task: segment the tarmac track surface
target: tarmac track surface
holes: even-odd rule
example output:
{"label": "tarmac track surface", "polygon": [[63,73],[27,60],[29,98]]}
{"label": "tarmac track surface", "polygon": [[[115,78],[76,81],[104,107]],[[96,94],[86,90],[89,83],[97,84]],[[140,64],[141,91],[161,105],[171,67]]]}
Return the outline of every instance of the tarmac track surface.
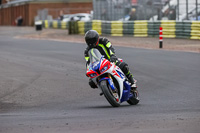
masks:
{"label": "tarmac track surface", "polygon": [[141,100],[138,106],[130,106],[125,102],[118,108],[112,108],[103,96],[99,96],[100,89],[91,89],[88,84],[88,79],[85,75],[85,63],[83,53],[86,45],[79,43],[71,43],[51,41],[20,39],[13,39],[12,37],[0,36],[0,132],[3,133],[93,133],[111,133],[109,132],[121,133],[200,133],[200,127],[200,54],[196,53],[179,52],[160,50],[149,50],[115,46],[117,56],[122,58],[128,63],[130,68],[138,82],[138,86]]}

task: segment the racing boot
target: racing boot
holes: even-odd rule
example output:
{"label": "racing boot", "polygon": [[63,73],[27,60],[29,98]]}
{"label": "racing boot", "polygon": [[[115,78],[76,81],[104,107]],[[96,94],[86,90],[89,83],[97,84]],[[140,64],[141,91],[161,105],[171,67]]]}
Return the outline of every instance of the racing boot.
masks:
{"label": "racing boot", "polygon": [[133,77],[133,76],[130,72],[126,75],[128,79],[131,84],[131,91],[134,95],[134,96],[138,101],[139,99],[139,94],[137,88],[136,82],[137,82]]}
{"label": "racing boot", "polygon": [[133,90],[137,89],[136,82],[136,81],[133,77],[133,76],[130,72],[126,75],[128,79],[131,84],[131,90]]}

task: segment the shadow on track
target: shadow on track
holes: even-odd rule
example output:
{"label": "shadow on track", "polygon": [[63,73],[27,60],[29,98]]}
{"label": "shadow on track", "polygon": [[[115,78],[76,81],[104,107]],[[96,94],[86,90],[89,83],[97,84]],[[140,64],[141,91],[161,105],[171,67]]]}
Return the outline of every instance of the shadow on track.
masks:
{"label": "shadow on track", "polygon": [[142,106],[140,104],[136,105],[132,105],[126,104],[125,105],[121,105],[118,107],[113,107],[110,105],[106,105],[94,106],[90,106],[84,107],[81,109],[85,108],[83,109],[101,109],[112,108],[117,109],[118,108],[122,108],[135,107]]}

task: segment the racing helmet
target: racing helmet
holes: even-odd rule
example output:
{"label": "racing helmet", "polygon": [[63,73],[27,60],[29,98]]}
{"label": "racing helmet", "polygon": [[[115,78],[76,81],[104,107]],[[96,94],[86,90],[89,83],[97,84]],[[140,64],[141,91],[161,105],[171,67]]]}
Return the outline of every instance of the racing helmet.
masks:
{"label": "racing helmet", "polygon": [[96,47],[98,45],[99,41],[99,35],[97,31],[93,30],[90,30],[86,32],[85,36],[85,40],[88,46],[94,48],[92,47]]}

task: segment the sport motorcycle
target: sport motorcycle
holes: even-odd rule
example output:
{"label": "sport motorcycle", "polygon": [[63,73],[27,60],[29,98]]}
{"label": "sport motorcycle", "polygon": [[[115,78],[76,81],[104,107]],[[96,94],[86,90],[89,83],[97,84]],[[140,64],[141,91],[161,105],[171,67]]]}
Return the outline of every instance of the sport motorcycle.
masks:
{"label": "sport motorcycle", "polygon": [[[139,103],[139,96],[138,91],[134,92],[131,89],[131,85],[125,75],[122,71],[115,63],[111,62],[105,58],[104,57],[99,51],[98,49],[94,48],[93,48],[89,50],[88,54],[89,54],[90,63],[91,64],[87,65],[87,70],[86,75],[95,83],[98,88],[101,88],[102,92],[100,95],[104,95],[108,102],[114,107],[119,107],[121,103],[126,101],[127,102],[131,105],[135,105]],[[121,63],[122,62],[124,61],[120,59]]]}

